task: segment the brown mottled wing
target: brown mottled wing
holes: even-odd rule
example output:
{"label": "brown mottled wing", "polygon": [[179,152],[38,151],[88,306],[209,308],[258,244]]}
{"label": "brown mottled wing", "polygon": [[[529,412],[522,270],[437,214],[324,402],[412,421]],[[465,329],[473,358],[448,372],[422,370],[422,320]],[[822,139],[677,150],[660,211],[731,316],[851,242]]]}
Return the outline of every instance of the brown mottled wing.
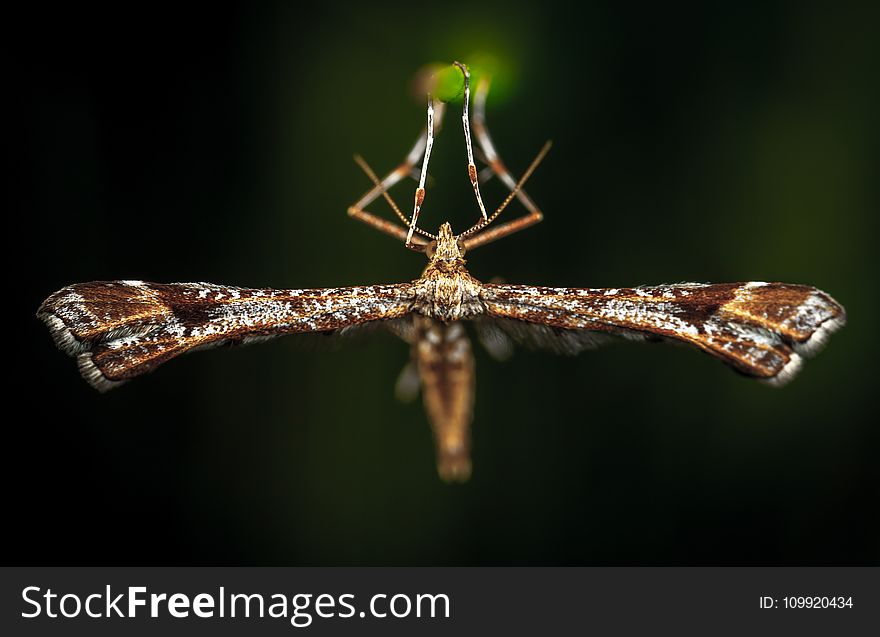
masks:
{"label": "brown mottled wing", "polygon": [[482,293],[487,315],[500,320],[500,327],[518,340],[573,353],[602,342],[606,335],[619,335],[636,339],[672,339],[690,344],[718,358],[741,373],[780,386],[794,377],[802,365],[802,358],[818,351],[830,335],[845,324],[845,310],[828,295],[812,287],[779,283],[748,282],[725,284],[685,284],[623,289],[578,289],[485,284]]}
{"label": "brown mottled wing", "polygon": [[76,358],[83,377],[96,388],[103,391],[152,370],[163,362],[188,351],[230,343],[244,343],[267,339],[284,334],[341,330],[369,322],[395,319],[408,314],[412,299],[411,284],[300,290],[251,289],[202,283],[155,284],[137,281],[110,281],[78,284],[63,288],[44,301],[36,315],[48,325],[59,348]]}

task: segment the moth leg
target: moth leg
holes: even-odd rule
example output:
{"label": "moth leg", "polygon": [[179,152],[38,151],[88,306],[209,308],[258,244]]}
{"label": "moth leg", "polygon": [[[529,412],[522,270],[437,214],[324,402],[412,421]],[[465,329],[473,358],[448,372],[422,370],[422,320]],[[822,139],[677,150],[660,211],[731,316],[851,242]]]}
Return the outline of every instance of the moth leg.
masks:
{"label": "moth leg", "polygon": [[[415,166],[424,153],[427,139],[427,132],[422,132],[419,136],[402,162],[394,169],[387,174],[356,202],[352,207],[359,209],[365,209],[376,199],[406,177],[411,177],[416,180],[420,178]],[[446,105],[438,101],[435,105],[434,128],[437,134],[441,129]]]}
{"label": "moth leg", "polygon": [[[474,100],[474,132],[483,158],[487,165],[480,177],[484,182],[493,174],[505,185],[527,210],[527,215],[488,230],[477,230],[475,234],[465,239],[465,249],[471,249],[501,238],[539,223],[543,218],[543,214],[522,187],[522,182],[518,185],[516,180],[501,159],[494,145],[486,123],[485,106],[490,84],[488,77],[482,77],[477,84]],[[486,222],[484,226],[496,218],[509,202],[505,202]],[[484,172],[488,170],[488,175]]]}
{"label": "moth leg", "polygon": [[463,103],[462,122],[465,139],[468,162],[468,174],[481,214],[483,221],[487,221],[488,217],[480,192],[479,185],[479,176],[474,161],[472,140],[471,139],[469,111],[470,91],[470,73],[466,66],[456,61],[454,64],[462,73],[464,78],[464,88]]}
{"label": "moth leg", "polygon": [[[408,238],[406,225],[401,226],[370,213],[359,206],[360,202],[348,208],[348,215],[374,228],[399,240],[405,241],[407,246],[418,251],[423,251],[427,241],[420,236]],[[397,216],[406,224],[407,220],[389,194],[383,187],[381,182],[364,159],[356,154],[354,159],[375,185],[373,190],[377,190],[383,196]]]}
{"label": "moth leg", "polygon": [[[486,124],[486,102],[490,84],[489,78],[485,76],[478,81],[474,97],[473,131],[479,145],[478,152],[482,161],[487,164],[480,172],[480,180],[485,184],[494,174],[512,192],[516,187],[516,180],[509,171],[499,156]],[[542,216],[536,205],[522,188],[517,192],[516,196],[530,214],[536,214],[540,217]]]}
{"label": "moth leg", "polygon": [[505,237],[509,235],[532,226],[538,223],[544,218],[540,210],[536,212],[502,224],[465,239],[464,244],[466,249],[470,250]]}
{"label": "moth leg", "polygon": [[[486,222],[476,225],[461,235],[466,249],[472,249],[502,238],[521,230],[525,229],[540,222],[543,218],[543,214],[532,201],[528,200],[531,206],[526,215],[487,230],[486,227],[499,216],[511,201],[522,192],[522,187],[549,150],[551,145],[548,141],[539,152],[519,181],[514,186],[511,192]],[[505,173],[498,172],[499,178]]]}
{"label": "moth leg", "polygon": [[425,185],[430,157],[433,145],[434,135],[434,127],[435,109],[434,100],[430,93],[427,95],[427,118],[426,135],[423,159],[419,182],[414,198],[414,206],[413,211],[405,241],[407,247],[410,247],[413,239],[413,235],[417,228],[418,219],[425,196]]}
{"label": "moth leg", "polygon": [[[406,241],[407,237],[407,229],[387,220],[377,216],[367,211],[351,206],[348,210],[349,216],[368,225],[373,228],[390,236],[400,241]],[[423,251],[427,242],[420,237],[414,236],[409,247],[418,251]]]}

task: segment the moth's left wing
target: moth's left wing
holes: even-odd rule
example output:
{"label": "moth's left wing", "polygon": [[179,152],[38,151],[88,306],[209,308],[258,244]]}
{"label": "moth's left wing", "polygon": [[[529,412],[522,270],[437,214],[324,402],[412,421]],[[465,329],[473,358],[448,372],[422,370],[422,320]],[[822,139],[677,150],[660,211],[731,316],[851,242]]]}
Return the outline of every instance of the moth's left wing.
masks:
{"label": "moth's left wing", "polygon": [[802,358],[818,351],[829,335],[845,324],[845,309],[825,293],[813,287],[778,283],[747,282],[724,284],[686,284],[614,289],[553,288],[498,284],[484,284],[481,296],[488,316],[498,320],[500,327],[519,341],[568,353],[574,353],[600,343],[610,335],[619,335],[639,340],[671,339],[692,345],[718,358],[739,372],[776,385],[783,385],[794,377],[802,365]]}
{"label": "moth's left wing", "polygon": [[226,344],[246,343],[292,333],[339,331],[377,321],[393,321],[409,314],[413,296],[411,284],[315,289],[253,289],[202,283],[157,284],[140,281],[109,281],[78,284],[66,287],[47,298],[38,310],[38,316],[48,325],[59,348],[76,358],[81,375],[98,390],[107,390],[131,378],[148,372],[164,362],[185,352]]}

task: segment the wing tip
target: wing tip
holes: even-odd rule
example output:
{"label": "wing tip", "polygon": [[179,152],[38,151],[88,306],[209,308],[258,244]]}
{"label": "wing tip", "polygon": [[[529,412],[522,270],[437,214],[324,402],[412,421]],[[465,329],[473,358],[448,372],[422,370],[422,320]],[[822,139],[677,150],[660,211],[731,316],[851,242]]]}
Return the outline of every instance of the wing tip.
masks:
{"label": "wing tip", "polygon": [[840,309],[840,314],[834,315],[823,321],[805,341],[792,344],[794,351],[799,354],[806,357],[812,357],[821,351],[827,344],[830,339],[831,335],[841,329],[846,323],[846,316],[845,312],[841,306],[837,305]]}
{"label": "wing tip", "polygon": [[71,329],[64,321],[48,308],[45,301],[36,315],[48,328],[55,344],[58,348],[70,356],[76,356],[86,349],[85,345],[78,339],[74,335]]}
{"label": "wing tip", "polygon": [[64,288],[44,301],[41,305],[36,315],[48,328],[54,343],[62,352],[76,359],[77,366],[83,379],[91,386],[100,392],[105,392],[124,383],[126,381],[115,381],[106,377],[92,360],[93,353],[89,350],[89,344],[78,339],[68,325],[54,311],[52,300],[69,289]]}
{"label": "wing tip", "polygon": [[100,392],[104,393],[125,383],[125,380],[113,380],[108,378],[98,367],[94,362],[92,356],[92,352],[82,352],[77,357],[77,365],[81,375],[88,384]]}
{"label": "wing tip", "polygon": [[774,388],[780,388],[791,382],[799,373],[803,367],[804,362],[804,358],[796,352],[792,352],[787,363],[774,376],[758,379],[761,383]]}
{"label": "wing tip", "polygon": [[846,324],[846,315],[842,307],[838,305],[841,310],[840,314],[832,316],[823,321],[805,341],[792,343],[790,346],[792,350],[789,360],[777,374],[768,378],[760,379],[764,384],[774,387],[781,387],[786,385],[797,376],[803,367],[806,359],[814,356],[826,346],[831,336]]}

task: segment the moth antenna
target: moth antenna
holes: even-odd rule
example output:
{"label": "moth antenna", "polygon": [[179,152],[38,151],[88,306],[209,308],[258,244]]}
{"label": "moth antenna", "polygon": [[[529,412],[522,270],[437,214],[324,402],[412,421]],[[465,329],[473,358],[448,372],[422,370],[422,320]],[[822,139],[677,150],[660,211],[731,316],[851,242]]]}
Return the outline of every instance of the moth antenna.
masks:
{"label": "moth antenna", "polygon": [[390,195],[385,189],[381,187],[381,183],[378,177],[363,157],[358,154],[354,154],[354,160],[373,183],[376,186],[380,188],[381,194],[401,221],[407,226],[410,222],[402,213],[399,208]]}

